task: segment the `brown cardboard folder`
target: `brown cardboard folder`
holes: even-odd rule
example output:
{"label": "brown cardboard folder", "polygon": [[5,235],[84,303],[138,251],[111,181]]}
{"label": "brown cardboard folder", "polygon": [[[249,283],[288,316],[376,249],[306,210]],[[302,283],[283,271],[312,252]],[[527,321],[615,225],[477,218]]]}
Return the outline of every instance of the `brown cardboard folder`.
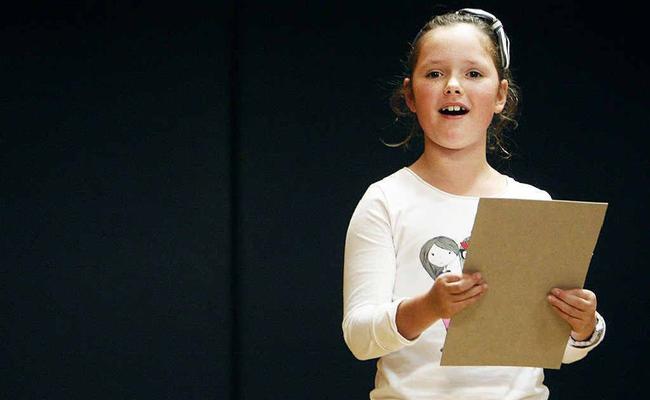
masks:
{"label": "brown cardboard folder", "polygon": [[598,203],[556,200],[529,200],[480,198],[464,268],[465,272],[481,272],[489,287],[484,297],[452,318],[444,345],[441,366],[526,366],[559,369],[570,333],[570,326],[554,313],[546,298],[552,288],[557,287],[565,289],[583,287],[590,262],[605,216],[608,203]]}

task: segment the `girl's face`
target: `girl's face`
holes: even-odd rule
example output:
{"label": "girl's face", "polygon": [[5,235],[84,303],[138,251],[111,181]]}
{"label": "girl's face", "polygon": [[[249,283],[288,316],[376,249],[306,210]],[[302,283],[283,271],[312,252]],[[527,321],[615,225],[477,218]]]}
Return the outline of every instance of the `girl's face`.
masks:
{"label": "girl's face", "polygon": [[[447,149],[456,150],[477,146],[485,150],[486,132],[494,114],[502,111],[506,100],[508,84],[506,80],[499,81],[498,74],[492,58],[488,51],[489,38],[472,24],[460,23],[449,26],[437,27],[427,33],[421,38],[419,56],[411,78],[406,78],[403,83],[407,89],[407,104],[412,112],[416,113],[419,123],[425,134],[425,146],[435,146]],[[455,107],[460,107],[460,111],[453,111]]]}

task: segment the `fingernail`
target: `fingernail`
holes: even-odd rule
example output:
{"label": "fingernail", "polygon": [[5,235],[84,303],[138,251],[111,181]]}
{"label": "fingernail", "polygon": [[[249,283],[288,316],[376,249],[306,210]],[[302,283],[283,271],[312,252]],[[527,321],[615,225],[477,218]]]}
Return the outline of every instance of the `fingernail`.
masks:
{"label": "fingernail", "polygon": [[554,289],[553,288],[552,293],[557,296],[558,295],[560,294],[560,290],[558,289]]}

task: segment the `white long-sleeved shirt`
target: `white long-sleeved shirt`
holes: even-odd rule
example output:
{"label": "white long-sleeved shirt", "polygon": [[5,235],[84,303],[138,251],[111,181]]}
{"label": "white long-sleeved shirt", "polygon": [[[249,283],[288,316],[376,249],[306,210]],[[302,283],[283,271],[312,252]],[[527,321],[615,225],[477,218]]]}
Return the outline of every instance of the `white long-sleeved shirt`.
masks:
{"label": "white long-sleeved shirt", "polygon": [[[344,264],[344,313],[342,327],[345,341],[356,358],[365,360],[379,357],[374,389],[370,394],[370,399],[547,399],[549,392],[543,381],[544,377],[542,368],[524,367],[440,367],[440,357],[447,330],[442,321],[436,322],[414,340],[408,340],[399,333],[396,326],[396,312],[400,301],[427,292],[438,275],[445,271],[459,272],[462,268],[479,198],[449,194],[430,185],[408,168],[404,167],[393,174],[369,186],[356,208],[350,221],[346,238]],[[506,189],[494,197],[528,199],[551,199],[547,192],[508,177]],[[604,339],[602,334],[595,344],[583,348],[575,347],[570,339],[562,362],[568,363],[581,359]]]}

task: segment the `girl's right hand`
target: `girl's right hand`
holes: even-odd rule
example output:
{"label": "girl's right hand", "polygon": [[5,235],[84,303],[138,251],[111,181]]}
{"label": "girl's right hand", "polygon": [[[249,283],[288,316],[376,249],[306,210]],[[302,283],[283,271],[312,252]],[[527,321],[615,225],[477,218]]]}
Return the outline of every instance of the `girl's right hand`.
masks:
{"label": "girl's right hand", "polygon": [[428,294],[434,312],[438,318],[450,318],[470,305],[476,302],[487,290],[487,285],[482,278],[480,273],[464,273],[460,275],[449,273],[444,273],[436,279]]}

